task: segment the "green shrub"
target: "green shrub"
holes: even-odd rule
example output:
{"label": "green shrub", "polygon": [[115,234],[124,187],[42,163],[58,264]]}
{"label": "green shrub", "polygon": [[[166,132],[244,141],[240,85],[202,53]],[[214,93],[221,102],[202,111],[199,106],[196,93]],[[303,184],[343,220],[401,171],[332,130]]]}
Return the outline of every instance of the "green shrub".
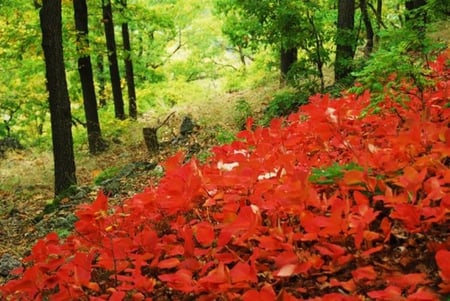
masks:
{"label": "green shrub", "polygon": [[234,107],[235,111],[235,113],[234,120],[239,129],[243,129],[248,118],[252,116],[252,109],[249,103],[244,99],[239,99],[235,105]]}
{"label": "green shrub", "polygon": [[234,133],[229,130],[219,126],[217,127],[216,128],[216,133],[217,133],[215,137],[217,141],[218,144],[227,144],[233,142],[236,138]]}
{"label": "green shrub", "polygon": [[96,185],[100,185],[105,181],[109,179],[111,179],[117,176],[122,168],[115,166],[103,170],[96,178],[95,176],[94,182]]}
{"label": "green shrub", "polygon": [[265,110],[264,115],[262,119],[262,124],[267,125],[271,119],[283,116],[285,116],[298,110],[299,106],[307,103],[308,99],[308,95],[301,92],[291,91],[282,91],[275,94],[273,98],[270,102]]}

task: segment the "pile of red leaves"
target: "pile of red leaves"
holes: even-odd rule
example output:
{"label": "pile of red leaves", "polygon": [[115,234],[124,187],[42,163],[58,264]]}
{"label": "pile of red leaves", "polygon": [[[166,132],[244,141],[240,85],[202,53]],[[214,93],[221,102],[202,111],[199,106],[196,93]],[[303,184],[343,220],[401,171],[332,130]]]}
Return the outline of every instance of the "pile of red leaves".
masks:
{"label": "pile of red leaves", "polygon": [[422,93],[406,85],[404,91],[390,91],[376,114],[362,114],[371,101],[369,91],[360,96],[350,95],[337,99],[316,95],[296,113],[285,119],[274,119],[269,127],[252,129],[251,121],[235,143],[213,149],[214,154],[206,165],[193,160],[183,166],[181,153],[164,164],[166,174],[159,184],[127,200],[120,206],[111,208],[101,193],[93,204],[79,206],[76,232],[63,242],[53,233],[37,243],[25,260],[26,268],[16,272],[18,277],[0,288],[1,300],[347,300],[438,300],[450,292],[450,85],[446,53],[429,66],[436,85]]}

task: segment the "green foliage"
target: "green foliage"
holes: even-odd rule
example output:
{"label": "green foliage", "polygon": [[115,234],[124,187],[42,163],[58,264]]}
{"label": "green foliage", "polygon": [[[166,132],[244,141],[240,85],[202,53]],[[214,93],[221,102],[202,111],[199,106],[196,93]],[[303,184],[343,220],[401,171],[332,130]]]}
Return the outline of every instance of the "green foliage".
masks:
{"label": "green foliage", "polygon": [[329,62],[329,55],[334,34],[333,24],[334,20],[334,10],[325,2],[312,2],[290,1],[275,2],[269,0],[259,1],[215,0],[216,14],[222,16],[224,20],[222,31],[228,38],[232,46],[236,48],[243,62],[247,56],[254,55],[256,51],[269,46],[276,50],[277,60],[281,49],[289,49],[294,48],[298,49],[301,62],[291,73],[289,81],[295,85],[305,77],[309,81],[311,76],[320,78],[320,83],[314,80],[315,85],[324,88],[323,66]]}
{"label": "green foliage", "polygon": [[234,133],[227,129],[223,127],[219,126],[218,125],[215,129],[216,135],[215,137],[218,144],[221,145],[230,143],[236,140],[236,138],[235,133]]}
{"label": "green foliage", "polygon": [[[430,86],[433,82],[427,76],[429,72],[428,67],[428,63],[438,51],[442,50],[445,46],[434,41],[426,37],[418,44],[417,33],[413,28],[406,26],[401,28],[389,30],[380,33],[382,41],[381,45],[377,51],[372,54],[368,61],[364,62],[360,62],[362,66],[359,71],[354,72],[353,74],[361,85],[352,88],[351,92],[361,93],[368,88],[375,96],[372,102],[374,106],[384,99],[383,93],[392,96],[391,91],[399,88],[406,82],[413,86],[417,87],[417,96],[421,98],[423,97],[422,93],[426,87]],[[416,51],[417,47],[421,47],[421,51]],[[401,102],[404,98],[397,98]]]}
{"label": "green foliage", "polygon": [[301,92],[289,90],[283,90],[275,94],[265,110],[264,115],[261,121],[263,125],[268,125],[271,119],[278,117],[285,116],[298,110],[299,106],[307,103],[309,94]]}
{"label": "green foliage", "polygon": [[112,166],[112,167],[105,169],[97,176],[96,176],[94,180],[94,184],[99,185],[100,185],[105,181],[111,179],[115,177],[120,173],[121,169],[121,168],[116,166]]}
{"label": "green foliage", "polygon": [[248,118],[252,116],[252,109],[250,105],[246,99],[240,98],[242,99],[238,99],[234,107],[235,111],[234,120],[238,128],[243,128]]}
{"label": "green foliage", "polygon": [[345,171],[356,170],[361,171],[365,170],[355,162],[351,162],[347,164],[340,165],[336,163],[326,168],[311,168],[311,176],[309,177],[309,181],[315,184],[331,184],[336,183],[336,181],[343,178]]}

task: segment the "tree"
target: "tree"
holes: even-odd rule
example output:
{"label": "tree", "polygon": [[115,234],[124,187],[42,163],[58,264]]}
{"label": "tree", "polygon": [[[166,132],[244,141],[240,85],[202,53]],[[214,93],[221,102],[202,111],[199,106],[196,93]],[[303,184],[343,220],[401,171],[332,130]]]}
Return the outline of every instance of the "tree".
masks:
{"label": "tree", "polygon": [[88,138],[89,150],[91,154],[96,154],[104,150],[106,146],[102,139],[100,126],[97,109],[97,104],[93,76],[91,60],[89,52],[88,23],[88,13],[86,0],[73,0],[75,25],[77,33],[78,66],[78,68],[83,94],[83,100]]}
{"label": "tree", "polygon": [[115,115],[116,119],[125,119],[124,105],[121,87],[120,78],[119,68],[117,58],[116,46],[114,28],[112,11],[111,0],[102,0],[103,19],[105,35],[108,53],[108,58],[112,89],[114,101]]}
{"label": "tree", "polygon": [[[135,87],[133,65],[131,57],[131,46],[129,32],[128,21],[122,22],[122,33],[123,45],[125,52],[125,56],[124,60],[126,73],[126,77],[127,87],[129,102],[129,113],[130,117],[136,119],[137,117],[137,109]],[[122,13],[126,12],[127,4],[127,0],[121,0],[122,10],[121,8]]]}
{"label": "tree", "polygon": [[62,44],[62,31],[61,0],[43,0],[39,15],[42,34],[42,45],[46,66],[46,74],[49,104],[50,108],[54,162],[55,191],[55,195],[59,195],[77,182],[73,148],[73,141],[71,127],[72,123],[70,103],[67,87]]}
{"label": "tree", "polygon": [[416,41],[412,48],[418,50],[422,50],[424,47],[425,34],[426,28],[425,29],[426,24],[426,20],[427,16],[425,7],[426,3],[426,0],[405,0],[406,15],[405,16],[406,26],[413,30],[416,35]]}
{"label": "tree", "polygon": [[360,0],[360,9],[363,21],[364,21],[366,32],[366,39],[365,52],[365,56],[368,57],[373,50],[374,44],[374,33],[371,20],[369,15],[367,3],[367,0]]}
{"label": "tree", "polygon": [[319,79],[321,83],[314,83],[315,86],[323,87],[323,67],[328,58],[328,53],[324,45],[328,39],[324,21],[326,9],[321,6],[323,4],[313,1],[276,1],[266,0],[262,1],[248,0],[243,1],[233,0],[216,0],[216,9],[218,13],[225,17],[224,25],[224,32],[230,39],[234,46],[238,47],[239,53],[244,53],[245,48],[255,50],[260,46],[269,45],[276,49],[279,55],[280,76],[282,82],[288,81],[303,89],[305,85],[309,85],[309,79],[313,77],[315,82]]}
{"label": "tree", "polygon": [[338,0],[338,11],[337,26],[336,47],[335,70],[335,81],[338,82],[347,80],[351,75],[353,58],[355,53],[356,39],[354,35],[355,0]]}
{"label": "tree", "polygon": [[104,62],[104,58],[103,54],[99,53],[96,57],[97,75],[98,87],[99,102],[99,106],[102,107],[106,106],[106,96],[105,89],[106,91],[105,84],[106,84]]}

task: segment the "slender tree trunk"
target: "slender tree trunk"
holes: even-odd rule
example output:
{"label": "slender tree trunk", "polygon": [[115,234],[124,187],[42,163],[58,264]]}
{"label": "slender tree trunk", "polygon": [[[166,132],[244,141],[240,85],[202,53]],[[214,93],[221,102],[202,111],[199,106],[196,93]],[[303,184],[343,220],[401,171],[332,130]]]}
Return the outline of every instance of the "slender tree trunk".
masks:
{"label": "slender tree trunk", "polygon": [[338,0],[338,17],[337,28],[336,47],[335,70],[335,81],[338,82],[347,79],[351,76],[353,58],[355,49],[354,25],[355,5],[355,0]]}
{"label": "slender tree trunk", "polygon": [[377,33],[374,38],[374,42],[377,46],[379,43],[380,38],[379,34],[378,34],[381,29],[383,23],[382,16],[382,10],[383,4],[382,0],[377,0],[376,14],[377,26]]}
{"label": "slender tree trunk", "polygon": [[50,109],[54,162],[55,192],[55,196],[59,195],[77,182],[76,179],[76,170],[74,158],[72,133],[71,129],[72,123],[70,103],[67,87],[62,44],[62,37],[61,4],[61,0],[43,0],[40,12],[40,21],[42,33],[42,46],[44,54],[46,66],[46,71],[47,87],[49,94],[49,103]]}
{"label": "slender tree trunk", "polygon": [[284,84],[286,83],[288,73],[293,64],[297,61],[297,57],[298,49],[294,47],[294,48],[287,49],[281,48],[280,55],[280,65],[281,79],[281,83]]}
{"label": "slender tree trunk", "polygon": [[362,17],[365,25],[366,31],[366,43],[364,53],[367,58],[371,53],[372,53],[374,44],[374,33],[371,20],[368,12],[367,5],[367,0],[360,0],[360,8]]}
{"label": "slender tree trunk", "polygon": [[422,9],[426,4],[426,0],[406,0],[405,2],[406,14],[405,19],[406,25],[416,32],[417,38],[417,42],[415,45],[417,50],[421,50],[425,47],[423,43],[425,39],[426,23],[426,17],[427,19],[426,12]]}
{"label": "slender tree trunk", "polygon": [[[124,61],[126,70],[126,77],[127,87],[129,102],[129,116],[134,119],[138,118],[137,117],[137,109],[135,87],[133,65],[131,57],[131,46],[129,33],[128,22],[124,22],[122,25],[122,34],[123,42],[125,53],[125,57]],[[128,6],[126,0],[122,0],[121,3],[124,10]]]}
{"label": "slender tree trunk", "polygon": [[99,98],[99,106],[102,107],[106,106],[105,84],[105,78],[104,61],[103,63],[104,58],[102,54],[98,54],[96,58],[96,62],[98,71],[98,76],[97,76],[99,88],[98,92]]}
{"label": "slender tree trunk", "polygon": [[93,76],[91,60],[89,53],[88,26],[88,13],[86,0],[73,0],[75,25],[77,33],[78,63],[78,68],[83,94],[84,109],[86,120],[88,138],[89,150],[91,154],[97,154],[105,149],[105,144],[102,139],[100,126],[97,109],[97,106]]}
{"label": "slender tree trunk", "polygon": [[313,29],[314,38],[315,44],[315,48],[314,53],[315,51],[314,59],[320,79],[321,84],[321,88],[320,91],[323,92],[325,88],[325,81],[324,77],[323,68],[324,63],[322,55],[323,45],[322,39],[319,32],[316,27],[313,16],[311,15],[309,11],[307,11],[307,16],[312,29]]}
{"label": "slender tree trunk", "polygon": [[108,53],[109,67],[111,80],[112,89],[114,101],[115,117],[119,119],[125,119],[124,105],[121,87],[120,78],[119,68],[117,58],[115,37],[113,20],[112,13],[111,0],[102,0],[103,16],[104,27],[107,47]]}

